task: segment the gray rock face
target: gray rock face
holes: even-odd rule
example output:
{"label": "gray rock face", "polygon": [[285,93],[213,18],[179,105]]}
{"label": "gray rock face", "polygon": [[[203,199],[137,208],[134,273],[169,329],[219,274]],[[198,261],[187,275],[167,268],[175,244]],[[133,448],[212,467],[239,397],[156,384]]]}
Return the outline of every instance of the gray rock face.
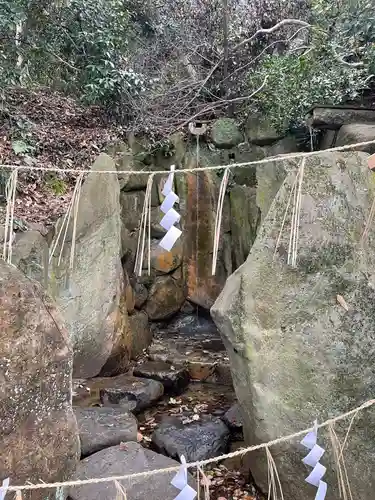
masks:
{"label": "gray rock face", "polygon": [[246,124],[246,135],[249,141],[254,144],[261,146],[271,144],[276,141],[282,138],[282,134],[280,134],[265,116],[259,113],[248,116],[249,117]]}
{"label": "gray rock face", "polygon": [[363,109],[357,109],[334,107],[315,107],[312,112],[309,121],[313,127],[333,129],[337,129],[344,125],[355,123],[375,123],[375,110]]}
{"label": "gray rock face", "polygon": [[81,456],[87,456],[106,448],[120,444],[122,442],[133,441],[137,441],[137,421],[133,414],[126,412],[122,409],[101,407],[95,407],[91,408],[74,408],[79,431],[81,446]]}
{"label": "gray rock face", "polygon": [[[122,449],[118,446],[103,450],[81,461],[74,479],[127,475],[152,470],[178,466],[177,462],[143,447],[136,442],[130,442]],[[121,480],[121,485],[125,488],[128,500],[163,500],[175,498],[181,490],[174,488],[170,483],[176,472],[157,474],[151,477],[140,477],[127,480]],[[113,481],[104,483],[94,484],[71,488],[68,496],[73,500],[112,500],[116,498],[116,489]],[[194,481],[189,473],[188,478],[189,484],[194,488]]]}
{"label": "gray rock face", "polygon": [[210,417],[201,417],[201,421],[194,422],[189,424],[183,424],[177,418],[171,417],[166,417],[161,424],[152,435],[152,441],[158,450],[173,458],[184,455],[187,461],[196,461],[214,457],[226,452],[229,440],[229,430],[220,418]]}
{"label": "gray rock face", "polygon": [[12,263],[30,278],[36,280],[46,289],[48,285],[48,261],[49,253],[47,241],[38,231],[27,231],[17,235],[16,239],[13,246],[12,259]]}
{"label": "gray rock face", "polygon": [[[373,397],[375,376],[374,359],[375,318],[374,314],[375,286],[375,235],[372,228],[363,245],[361,240],[374,195],[374,180],[367,166],[367,155],[363,153],[349,153],[341,154],[324,153],[306,162],[300,220],[297,267],[293,268],[286,263],[292,213],[287,215],[285,228],[275,258],[274,251],[294,177],[292,173],[287,177],[265,219],[247,261],[229,278],[211,313],[223,337],[230,359],[236,393],[244,413],[244,430],[247,444],[265,442],[309,426],[316,417],[320,422],[349,410]],[[346,467],[350,476],[351,488],[360,499],[369,500],[373,498],[373,476],[375,449],[375,417],[370,410],[357,418],[351,430],[345,453]],[[273,454],[284,490],[284,497],[293,500],[310,497],[311,489],[304,481],[307,471],[301,462],[306,453],[297,440],[274,448]],[[335,483],[335,464],[326,432],[320,431],[319,444],[327,450],[321,462],[328,467],[326,480],[329,484],[329,498],[339,498]],[[255,481],[263,489],[267,489],[267,468],[264,452],[248,454]],[[342,440],[347,428],[347,423],[335,429]],[[342,296],[348,306],[348,311],[338,303],[337,295]]]}
{"label": "gray rock face", "polygon": [[174,366],[168,363],[160,361],[149,361],[134,368],[133,372],[136,377],[147,378],[156,380],[162,383],[166,392],[170,392],[175,394],[179,394],[185,389],[188,384],[190,379],[188,369],[182,366]]}
{"label": "gray rock face", "polygon": [[114,162],[106,155],[102,153],[96,161],[82,187],[78,210],[74,264],[73,271],[69,266],[73,229],[72,220],[70,223],[60,265],[58,263],[60,248],[56,249],[55,256],[50,267],[50,291],[62,313],[74,346],[74,375],[80,379],[97,375],[108,358],[119,334],[115,327],[122,286],[122,272],[120,258],[120,219],[119,184],[115,175],[101,175],[95,171],[106,170],[114,170]]}
{"label": "gray rock face", "polygon": [[258,164],[256,171],[257,186],[256,193],[256,204],[260,211],[261,221],[263,221],[267,214],[269,209],[272,204],[275,197],[286,176],[288,171],[296,167],[296,164],[291,162],[271,162],[259,165]]}
{"label": "gray rock face", "polygon": [[[352,144],[361,142],[365,142],[375,140],[375,124],[355,123],[356,124],[345,125],[341,127],[338,133],[335,146],[340,146]],[[375,153],[375,144],[371,144],[366,146],[363,146],[360,150],[371,154]]]}
{"label": "gray rock face", "polygon": [[145,196],[145,191],[136,191],[134,192],[121,192],[120,200],[121,204],[121,213],[122,221],[125,227],[129,231],[135,231],[140,225],[142,212]]}
{"label": "gray rock face", "polygon": [[[0,479],[11,477],[11,484],[23,484],[27,481],[35,482],[40,481],[50,482],[67,480],[74,471],[79,459],[79,442],[77,425],[71,405],[72,389],[71,375],[73,354],[69,335],[63,324],[63,320],[55,305],[36,281],[32,281],[16,268],[0,260],[0,341],[1,345],[0,376],[1,383],[0,396]],[[43,491],[39,490],[24,498],[36,500],[45,500],[48,495]]]}
{"label": "gray rock face", "polygon": [[[134,377],[126,375],[121,375],[110,379],[102,378],[93,380],[94,387],[99,387],[101,402],[108,406],[117,405],[128,407],[136,412],[144,409],[150,406],[153,402],[158,400],[164,393],[163,385],[159,382],[155,380]],[[128,405],[129,402],[134,404]]]}

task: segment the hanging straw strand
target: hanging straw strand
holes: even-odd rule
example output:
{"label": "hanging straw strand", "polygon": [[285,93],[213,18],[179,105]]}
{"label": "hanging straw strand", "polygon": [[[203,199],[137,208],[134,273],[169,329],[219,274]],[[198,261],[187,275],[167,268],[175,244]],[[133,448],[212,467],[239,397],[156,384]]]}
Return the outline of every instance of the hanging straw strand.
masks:
{"label": "hanging straw strand", "polygon": [[213,277],[216,272],[218,253],[220,239],[220,235],[222,219],[222,215],[225,198],[225,195],[229,177],[229,168],[226,168],[221,182],[219,193],[218,203],[216,213],[213,249],[212,272]]}
{"label": "hanging straw strand", "polygon": [[[145,249],[146,239],[148,244],[148,273],[150,276],[151,270],[151,202],[154,174],[151,174],[148,179],[145,196],[141,219],[141,221],[138,238],[136,259],[135,262],[135,271],[139,277],[142,275],[143,262]],[[148,235],[148,238],[145,236]]]}
{"label": "hanging straw strand", "polygon": [[17,188],[18,168],[11,173],[6,186],[6,197],[7,201],[6,212],[6,216],[4,232],[3,254],[3,258],[7,263],[11,264],[12,260],[12,247],[14,236],[13,226],[14,224],[14,219],[15,201]]}

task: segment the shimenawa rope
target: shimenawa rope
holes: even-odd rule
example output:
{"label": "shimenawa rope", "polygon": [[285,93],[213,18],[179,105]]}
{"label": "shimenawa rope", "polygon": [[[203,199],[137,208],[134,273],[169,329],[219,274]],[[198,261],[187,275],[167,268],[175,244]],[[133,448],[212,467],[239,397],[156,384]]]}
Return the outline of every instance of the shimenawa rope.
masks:
{"label": "shimenawa rope", "polygon": [[[208,171],[221,170],[227,168],[242,168],[248,166],[264,164],[271,162],[276,162],[301,158],[307,158],[321,155],[332,152],[339,152],[346,151],[375,144],[375,138],[374,140],[351,144],[323,150],[319,150],[308,152],[293,153],[275,156],[253,161],[238,163],[232,163],[225,165],[208,166],[183,169],[176,170],[176,174],[203,171]],[[63,169],[56,167],[39,167],[26,165],[0,164],[0,168],[16,169],[30,171],[44,171],[53,172],[76,173],[82,172],[82,169],[75,169],[71,168],[67,169]],[[121,171],[121,175],[157,175],[159,174],[164,175],[168,172],[165,170],[152,171],[144,170],[137,171],[131,170],[129,171]],[[94,172],[98,174],[119,174],[118,170],[102,170]],[[84,170],[85,172],[89,172],[91,170]]]}
{"label": "shimenawa rope", "polygon": [[[0,487],[0,491],[17,491],[43,489],[71,486],[71,487],[84,485],[118,481],[143,477],[149,477],[154,475],[179,471],[180,465],[172,467],[147,471],[126,475],[87,479],[81,480],[74,480],[62,482],[50,483],[29,484],[9,486],[5,488]],[[310,428],[272,440],[268,442],[252,446],[213,458],[186,464],[187,468],[192,468],[201,467],[205,465],[218,462],[226,459],[244,455],[252,451],[264,449],[288,441],[306,434],[314,430],[311,426]],[[318,428],[326,427],[346,418],[352,416],[365,409],[369,408],[375,404],[375,399],[371,399],[354,409],[345,413],[330,419],[318,425]],[[340,446],[340,453],[344,447]]]}

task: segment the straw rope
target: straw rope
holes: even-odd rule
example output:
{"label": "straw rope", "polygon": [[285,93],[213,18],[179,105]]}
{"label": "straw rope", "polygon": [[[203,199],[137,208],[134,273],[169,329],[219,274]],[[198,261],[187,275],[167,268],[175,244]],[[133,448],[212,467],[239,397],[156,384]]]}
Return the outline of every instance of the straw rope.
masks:
{"label": "straw rope", "polygon": [[[143,477],[149,477],[155,475],[178,471],[182,465],[176,465],[176,466],[131,474],[127,474],[119,476],[104,477],[79,480],[72,480],[63,482],[49,483],[30,484],[9,486],[5,488],[0,487],[0,491],[18,491],[44,489],[70,486],[71,487],[89,484],[95,484],[118,481]],[[221,461],[226,459],[244,455],[252,451],[266,449],[272,446],[289,441],[313,431],[315,427],[311,427],[292,434],[280,437],[265,443],[258,444],[216,457],[186,464],[186,468],[194,468]],[[318,428],[328,427],[332,428],[333,424],[350,416],[356,415],[360,411],[369,408],[375,404],[375,399],[371,399],[354,409],[333,418],[329,419],[318,425]],[[339,456],[342,460],[341,452],[344,447],[338,444]]]}
{"label": "straw rope", "polygon": [[[275,156],[253,161],[238,163],[231,163],[226,165],[222,165],[198,167],[176,170],[175,174],[184,173],[188,173],[202,171],[210,171],[221,170],[227,168],[242,168],[247,166],[265,164],[271,162],[269,161],[276,162],[287,160],[313,157],[332,152],[339,152],[346,151],[375,144],[375,140],[361,142],[327,149],[308,152],[293,153]],[[0,164],[0,168],[16,169],[30,171],[44,171],[53,172],[76,173],[81,173],[83,169],[75,169],[73,168],[63,169],[56,167],[40,167],[28,165]],[[121,171],[121,175],[156,175],[160,174],[164,175],[168,172],[165,170],[151,171],[153,170],[142,170],[138,171],[131,170],[127,171]],[[100,171],[95,171],[96,174],[119,174],[118,170],[102,170]]]}

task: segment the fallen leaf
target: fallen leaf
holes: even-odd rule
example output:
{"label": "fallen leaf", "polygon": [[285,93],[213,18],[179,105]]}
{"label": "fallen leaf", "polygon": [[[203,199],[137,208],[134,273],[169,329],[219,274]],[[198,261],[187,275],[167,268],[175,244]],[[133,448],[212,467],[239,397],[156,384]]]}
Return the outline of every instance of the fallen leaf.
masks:
{"label": "fallen leaf", "polygon": [[347,311],[349,311],[349,307],[345,300],[341,295],[337,295],[337,302]]}

